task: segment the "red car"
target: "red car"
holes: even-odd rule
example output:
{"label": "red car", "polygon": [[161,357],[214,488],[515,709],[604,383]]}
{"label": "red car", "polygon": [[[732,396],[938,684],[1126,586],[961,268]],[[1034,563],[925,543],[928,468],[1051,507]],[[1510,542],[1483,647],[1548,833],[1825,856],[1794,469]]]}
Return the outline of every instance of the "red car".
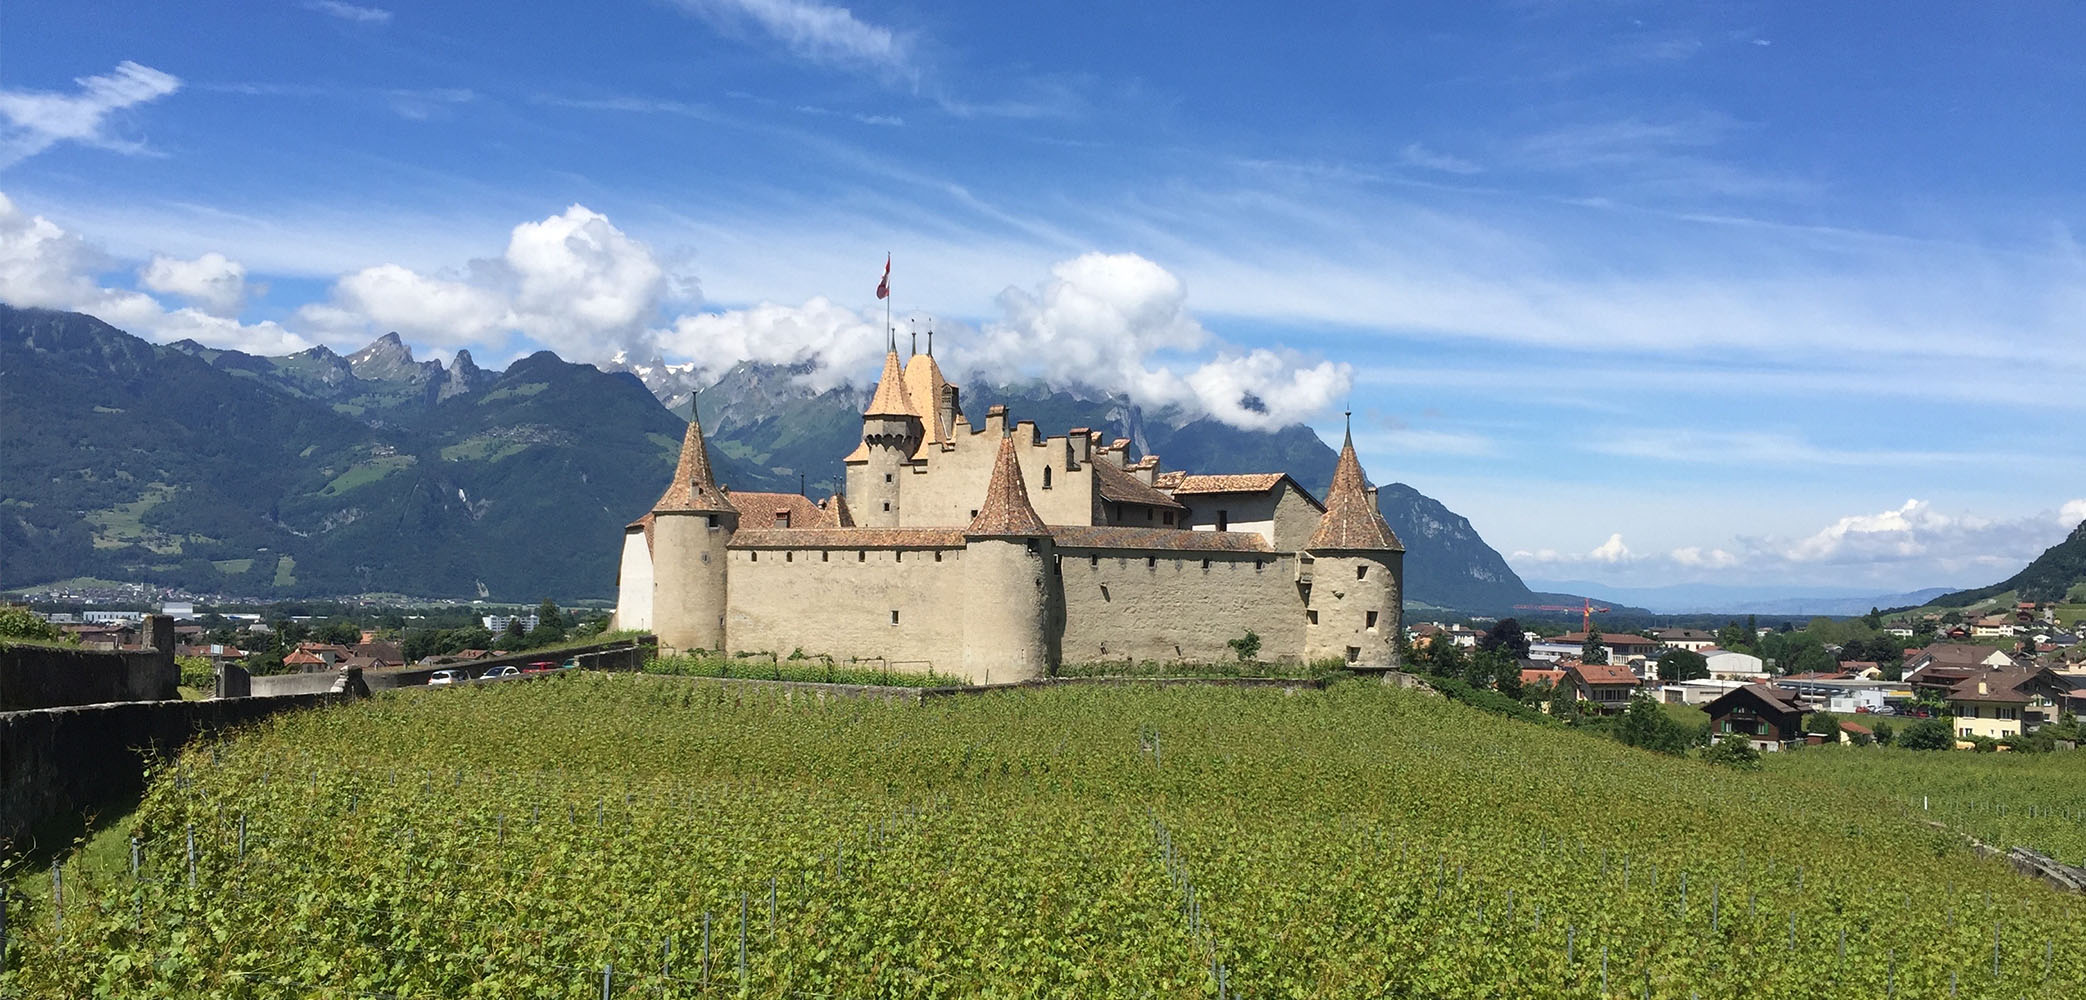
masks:
{"label": "red car", "polygon": [[558,669],[558,663],[554,661],[537,661],[529,664],[522,668],[522,673],[539,673],[552,671]]}

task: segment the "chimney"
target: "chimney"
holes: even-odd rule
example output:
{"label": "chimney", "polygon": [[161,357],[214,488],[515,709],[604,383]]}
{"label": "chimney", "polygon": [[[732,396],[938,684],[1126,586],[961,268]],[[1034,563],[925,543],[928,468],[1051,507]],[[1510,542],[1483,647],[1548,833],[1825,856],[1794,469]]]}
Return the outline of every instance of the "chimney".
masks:
{"label": "chimney", "polygon": [[1371,486],[1365,490],[1365,496],[1368,504],[1371,510],[1375,511],[1380,515],[1380,507],[1378,491],[1377,487]]}
{"label": "chimney", "polygon": [[985,426],[985,433],[994,438],[1006,435],[1007,429],[1007,408],[1003,405],[994,405],[987,410]]}
{"label": "chimney", "polygon": [[1092,431],[1085,427],[1078,427],[1070,430],[1068,435],[1071,461],[1075,467],[1089,462],[1092,446]]}

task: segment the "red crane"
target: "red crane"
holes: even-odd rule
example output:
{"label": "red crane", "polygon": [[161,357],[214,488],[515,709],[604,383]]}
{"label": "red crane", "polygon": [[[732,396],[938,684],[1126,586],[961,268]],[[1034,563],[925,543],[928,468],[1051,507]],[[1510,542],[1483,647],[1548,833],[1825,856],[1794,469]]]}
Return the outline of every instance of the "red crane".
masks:
{"label": "red crane", "polygon": [[1584,605],[1579,607],[1560,605],[1516,605],[1514,610],[1532,610],[1566,612],[1575,611],[1582,611],[1582,635],[1592,635],[1591,624],[1591,615],[1595,613],[1604,613],[1612,611],[1611,607],[1593,605],[1589,599],[1584,599]]}

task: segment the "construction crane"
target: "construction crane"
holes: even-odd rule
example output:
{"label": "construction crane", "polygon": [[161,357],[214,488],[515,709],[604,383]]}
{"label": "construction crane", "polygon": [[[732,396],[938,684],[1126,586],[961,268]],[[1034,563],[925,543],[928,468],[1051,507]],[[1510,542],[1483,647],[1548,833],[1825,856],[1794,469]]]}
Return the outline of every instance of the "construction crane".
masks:
{"label": "construction crane", "polygon": [[1612,611],[1611,607],[1593,605],[1589,599],[1583,599],[1583,606],[1549,605],[1516,605],[1514,610],[1531,610],[1565,612],[1582,611],[1582,635],[1593,635],[1591,628],[1591,615],[1597,613],[1604,613]]}

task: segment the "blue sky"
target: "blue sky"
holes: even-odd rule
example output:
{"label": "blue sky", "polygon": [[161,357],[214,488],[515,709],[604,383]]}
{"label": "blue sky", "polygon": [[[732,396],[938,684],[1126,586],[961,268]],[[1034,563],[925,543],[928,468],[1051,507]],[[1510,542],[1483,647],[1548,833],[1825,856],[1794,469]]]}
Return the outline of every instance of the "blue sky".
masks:
{"label": "blue sky", "polygon": [[823,379],[872,377],[881,317],[872,289],[888,251],[900,315],[935,319],[938,354],[983,372],[1074,378],[1245,424],[1307,420],[1332,437],[1351,399],[1358,445],[1374,478],[1408,482],[1462,513],[1528,577],[1642,586],[1687,581],[1896,589],[1989,582],[2014,570],[2086,515],[2086,192],[2083,9],[2070,3],[1842,5],[1600,2],[1402,5],[860,3],[846,8],[805,0],[607,0],[587,5],[267,3],[7,4],[0,13],[0,299],[92,311],[133,332],[277,352],[321,342],[348,351],[395,327],[426,357],[465,348],[492,365],[545,345],[578,360],[625,354],[717,367],[742,357],[817,359]]}

